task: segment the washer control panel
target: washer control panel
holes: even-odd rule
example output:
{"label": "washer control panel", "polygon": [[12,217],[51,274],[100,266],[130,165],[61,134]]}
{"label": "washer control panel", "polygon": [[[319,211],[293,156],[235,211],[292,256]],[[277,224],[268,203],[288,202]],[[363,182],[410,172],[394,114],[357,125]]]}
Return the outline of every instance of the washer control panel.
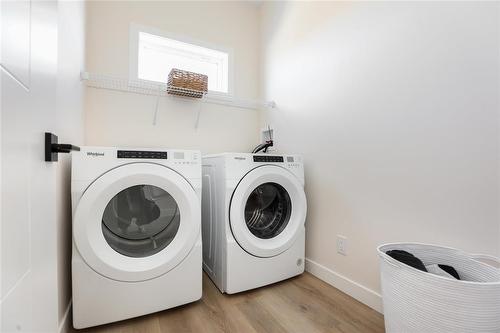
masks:
{"label": "washer control panel", "polygon": [[167,159],[168,155],[166,151],[149,151],[127,150],[118,150],[117,153],[117,158],[121,158],[142,159]]}
{"label": "washer control panel", "polygon": [[254,155],[253,157],[253,161],[256,162],[274,162],[283,163],[284,161],[284,160],[283,156],[274,156],[258,155]]}

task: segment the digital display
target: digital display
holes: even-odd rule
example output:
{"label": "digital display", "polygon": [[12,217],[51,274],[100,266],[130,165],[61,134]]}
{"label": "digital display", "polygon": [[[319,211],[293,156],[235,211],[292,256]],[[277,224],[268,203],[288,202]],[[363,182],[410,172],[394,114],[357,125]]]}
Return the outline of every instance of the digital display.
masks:
{"label": "digital display", "polygon": [[184,159],[184,152],[175,152],[173,153],[174,155],[174,159]]}
{"label": "digital display", "polygon": [[167,152],[163,151],[145,151],[123,150],[118,150],[117,154],[117,158],[121,158],[142,159],[167,159]]}
{"label": "digital display", "polygon": [[274,156],[258,155],[254,155],[253,158],[254,162],[284,162],[283,156]]}

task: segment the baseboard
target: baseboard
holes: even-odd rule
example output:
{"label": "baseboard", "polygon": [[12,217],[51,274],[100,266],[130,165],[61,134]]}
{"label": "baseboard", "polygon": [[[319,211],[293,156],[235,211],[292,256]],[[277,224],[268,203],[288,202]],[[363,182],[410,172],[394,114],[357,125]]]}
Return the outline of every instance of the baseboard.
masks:
{"label": "baseboard", "polygon": [[71,322],[71,318],[70,314],[71,312],[72,300],[70,300],[67,306],[66,310],[62,319],[60,323],[59,324],[58,333],[66,333],[70,332]]}
{"label": "baseboard", "polygon": [[383,313],[382,296],[378,293],[324,266],[310,259],[306,258],[305,266],[305,270],[315,276],[352,297],[361,302],[380,313]]}

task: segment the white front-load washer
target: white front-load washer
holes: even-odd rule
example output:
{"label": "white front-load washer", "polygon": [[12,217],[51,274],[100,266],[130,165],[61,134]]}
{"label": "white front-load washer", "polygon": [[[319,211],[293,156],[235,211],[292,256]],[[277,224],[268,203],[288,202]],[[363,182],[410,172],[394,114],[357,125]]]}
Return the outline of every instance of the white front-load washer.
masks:
{"label": "white front-load washer", "polygon": [[121,320],[154,312],[177,306],[200,299],[202,294],[202,252],[200,227],[201,213],[201,156],[199,151],[154,149],[127,149],[96,147],[82,147],[80,152],[72,154],[72,181],[73,231],[72,264],[73,322],[74,328],[83,328]]}
{"label": "white front-load washer", "polygon": [[305,224],[307,205],[304,189],[304,172],[302,158],[297,155],[282,155],[233,153],[203,156],[202,234],[203,240],[203,268],[220,290],[227,293],[235,293],[263,286],[301,274],[304,270],[305,234]]}

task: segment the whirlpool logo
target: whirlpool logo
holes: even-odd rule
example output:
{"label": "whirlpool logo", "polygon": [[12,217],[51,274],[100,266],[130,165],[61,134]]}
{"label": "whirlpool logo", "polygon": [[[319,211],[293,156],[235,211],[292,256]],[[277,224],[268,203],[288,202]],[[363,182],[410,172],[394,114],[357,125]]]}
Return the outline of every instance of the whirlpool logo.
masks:
{"label": "whirlpool logo", "polygon": [[105,155],[104,152],[87,152],[87,156],[98,157],[104,156]]}

